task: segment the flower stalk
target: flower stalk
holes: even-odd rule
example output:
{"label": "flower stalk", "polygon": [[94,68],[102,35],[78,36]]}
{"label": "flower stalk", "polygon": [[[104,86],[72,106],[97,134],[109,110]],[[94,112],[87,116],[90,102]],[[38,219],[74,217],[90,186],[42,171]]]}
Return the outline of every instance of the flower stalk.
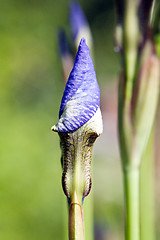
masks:
{"label": "flower stalk", "polygon": [[97,82],[93,64],[90,54],[88,46],[87,46],[84,38],[82,38],[79,47],[75,62],[66,85],[62,99],[59,114],[59,120],[57,124],[52,127],[52,131],[58,132],[60,139],[62,154],[61,160],[63,172],[62,177],[62,184],[64,192],[68,200],[69,210],[69,239],[83,240],[84,238],[83,204],[84,198],[89,194],[91,187],[91,160],[93,144],[96,139],[102,132],[102,121],[101,112],[99,107],[100,95],[99,87]]}
{"label": "flower stalk", "polygon": [[[77,53],[78,45],[79,47],[79,42],[82,37],[85,37],[88,46],[90,50],[91,55],[93,55],[93,43],[91,31],[88,23],[82,8],[81,7],[78,1],[71,1],[69,5],[69,25],[71,33],[72,41],[70,45],[73,51],[72,53],[71,53],[67,39],[66,35],[64,30],[60,30],[58,35],[59,51],[61,59],[64,78],[64,82],[66,83],[68,79],[71,70],[74,64],[73,61],[75,54],[75,50]],[[84,229],[85,227],[85,235],[87,239],[93,239],[94,230],[93,227],[93,194],[89,194],[91,195],[85,200],[84,209],[84,217],[83,219],[85,224]],[[72,223],[72,220],[68,220],[71,221]]]}
{"label": "flower stalk", "polygon": [[[93,61],[94,61],[94,59],[93,38],[91,30],[84,11],[83,10],[78,0],[74,1],[71,1],[69,5],[69,24],[72,38],[72,42],[73,48],[77,51],[79,44],[80,39],[84,37],[86,40],[87,46],[89,47],[91,56]],[[85,235],[87,239],[92,239],[95,237],[93,236],[94,232],[93,207],[93,194],[92,192],[86,200],[85,199],[84,212],[85,234]]]}
{"label": "flower stalk", "polygon": [[69,207],[69,239],[85,239],[84,227],[83,216],[83,212],[82,207],[79,201],[77,195],[75,190],[75,192],[73,196],[72,201]]}

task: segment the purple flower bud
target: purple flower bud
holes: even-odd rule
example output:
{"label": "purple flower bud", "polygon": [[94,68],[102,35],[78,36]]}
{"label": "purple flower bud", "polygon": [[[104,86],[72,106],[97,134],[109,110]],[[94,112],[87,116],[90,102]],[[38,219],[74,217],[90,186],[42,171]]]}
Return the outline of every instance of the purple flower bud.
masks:
{"label": "purple flower bud", "polygon": [[96,112],[99,106],[100,98],[100,92],[96,77],[92,60],[90,56],[90,52],[88,46],[87,46],[84,38],[82,38],[79,47],[78,51],[73,68],[71,72],[67,83],[65,89],[62,99],[59,114],[59,120],[57,124],[53,128],[54,131],[63,132],[70,132],[76,130],[82,126],[90,119],[91,119]]}

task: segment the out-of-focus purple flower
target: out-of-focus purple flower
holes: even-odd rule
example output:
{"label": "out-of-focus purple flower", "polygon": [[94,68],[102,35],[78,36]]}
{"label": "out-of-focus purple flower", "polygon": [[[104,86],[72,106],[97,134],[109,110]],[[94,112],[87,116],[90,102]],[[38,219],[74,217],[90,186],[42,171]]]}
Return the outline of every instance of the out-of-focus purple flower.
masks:
{"label": "out-of-focus purple flower", "polygon": [[73,38],[74,40],[78,34],[79,30],[84,27],[89,24],[88,23],[86,18],[79,3],[77,2],[79,1],[74,1],[76,2],[71,2],[70,7],[70,22],[71,30]]}
{"label": "out-of-focus purple flower", "polygon": [[70,72],[73,66],[73,58],[69,48],[69,46],[65,32],[63,29],[59,29],[58,34],[58,38],[59,52],[61,59],[63,72],[64,78],[64,82],[66,83],[68,79]]}
{"label": "out-of-focus purple flower", "polygon": [[59,52],[61,56],[64,56],[70,53],[68,44],[67,39],[65,32],[61,27],[59,30],[58,28],[58,40]]}
{"label": "out-of-focus purple flower", "polygon": [[88,22],[84,13],[78,1],[73,1],[75,2],[71,2],[69,8],[69,14],[70,26],[73,40],[75,43],[76,47],[78,47],[79,42],[82,37],[86,38],[87,44],[90,48],[92,44],[92,37]]}
{"label": "out-of-focus purple flower", "polygon": [[80,42],[79,47],[74,66],[70,74],[62,99],[59,114],[59,120],[57,124],[51,129],[58,132],[69,132],[77,130],[80,127],[84,125],[87,121],[91,119],[96,112],[99,107],[100,97],[100,92],[96,77],[92,60],[90,56],[90,52],[88,46],[87,46],[84,38],[82,38]]}

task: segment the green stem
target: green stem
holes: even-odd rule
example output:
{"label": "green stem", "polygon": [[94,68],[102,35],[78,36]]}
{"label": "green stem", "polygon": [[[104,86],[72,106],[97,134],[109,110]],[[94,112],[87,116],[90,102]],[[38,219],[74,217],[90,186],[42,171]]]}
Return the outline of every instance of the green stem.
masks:
{"label": "green stem", "polygon": [[[152,129],[151,135],[150,137],[143,156],[141,168],[140,173],[140,208],[141,214],[140,220],[141,224],[141,240],[144,240],[149,239],[154,240],[155,238],[154,214],[154,132]],[[147,208],[147,213],[146,211]]]}
{"label": "green stem", "polygon": [[83,240],[85,239],[84,228],[83,214],[83,210],[80,202],[79,201],[77,197],[76,192],[75,192],[71,203],[69,207],[69,240]]}
{"label": "green stem", "polygon": [[126,218],[125,240],[138,240],[140,239],[139,220],[139,170],[138,168],[134,168],[132,169],[128,169],[124,171],[124,182],[125,202]]}

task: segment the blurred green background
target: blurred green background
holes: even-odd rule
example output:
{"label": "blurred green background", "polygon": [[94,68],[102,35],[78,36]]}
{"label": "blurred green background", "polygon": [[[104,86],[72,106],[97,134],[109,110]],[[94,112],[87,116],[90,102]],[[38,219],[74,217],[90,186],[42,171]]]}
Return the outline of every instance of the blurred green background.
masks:
{"label": "blurred green background", "polygon": [[[69,36],[68,13],[68,0],[1,0],[0,5],[0,240],[49,240],[53,239],[57,240],[66,239],[67,227],[67,210],[66,199],[61,188],[61,173],[59,140],[58,135],[50,131],[51,126],[57,122],[60,103],[64,88],[62,73],[57,44],[57,29],[60,25],[65,28]],[[114,42],[113,33],[115,22],[115,15],[113,7],[113,1],[98,0],[81,0],[80,2],[89,22],[93,34],[97,77],[101,90],[101,104],[104,122],[104,132],[95,145],[92,167],[93,177],[92,194],[94,198],[94,213],[95,239],[108,239],[112,240],[123,239],[123,199],[122,178],[118,153],[116,127],[117,86],[119,67],[119,56],[114,51]]]}

